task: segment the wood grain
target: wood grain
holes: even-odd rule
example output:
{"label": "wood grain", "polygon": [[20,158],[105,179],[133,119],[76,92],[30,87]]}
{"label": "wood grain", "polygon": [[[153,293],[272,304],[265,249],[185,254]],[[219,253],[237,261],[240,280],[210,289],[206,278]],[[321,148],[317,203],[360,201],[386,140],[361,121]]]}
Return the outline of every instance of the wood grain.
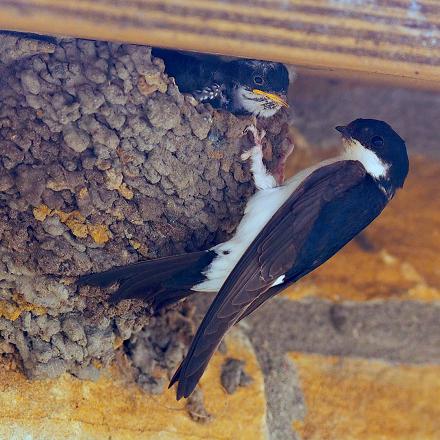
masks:
{"label": "wood grain", "polygon": [[415,81],[420,85],[440,87],[440,0],[208,0],[0,0],[0,28],[56,35],[64,35],[116,41],[121,41],[263,59],[271,59],[311,68],[392,76]]}

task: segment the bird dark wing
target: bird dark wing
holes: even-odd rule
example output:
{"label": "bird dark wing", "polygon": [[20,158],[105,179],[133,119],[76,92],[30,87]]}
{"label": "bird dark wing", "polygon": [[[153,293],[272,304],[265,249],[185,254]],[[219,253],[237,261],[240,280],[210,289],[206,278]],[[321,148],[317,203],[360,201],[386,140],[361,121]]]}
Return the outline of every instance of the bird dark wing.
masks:
{"label": "bird dark wing", "polygon": [[199,327],[186,357],[172,379],[170,387],[178,380],[177,399],[189,396],[198,382],[215,350],[228,329],[236,323],[257,298],[269,290],[274,282],[292,267],[323,207],[330,201],[339,197],[350,188],[356,185],[365,178],[366,172],[360,161],[341,161],[319,168],[306,178],[265,226],[245,252],[227,279],[213,302]]}
{"label": "bird dark wing", "polygon": [[340,196],[324,204],[315,223],[309,232],[306,240],[291,267],[286,273],[282,284],[270,288],[256,298],[246,309],[237,321],[241,320],[250,314],[266,301],[324,263],[367,226],[379,215],[388,202],[388,198],[384,192],[368,174],[362,181],[348,189]]}
{"label": "bird dark wing", "polygon": [[179,51],[157,48],[153,48],[152,55],[161,58],[164,62],[167,75],[173,77],[181,93],[191,93],[198,101],[213,104],[214,107],[222,106],[223,102],[226,98],[223,93],[225,93],[224,82],[227,81],[226,68],[227,63],[217,57],[210,55],[197,56],[197,54]]}
{"label": "bird dark wing", "polygon": [[225,95],[226,88],[218,83],[213,83],[209,86],[207,86],[201,90],[197,90],[192,93],[195,98],[200,102],[205,103],[209,103],[213,104],[214,108],[222,107],[222,104],[227,105],[228,99]]}

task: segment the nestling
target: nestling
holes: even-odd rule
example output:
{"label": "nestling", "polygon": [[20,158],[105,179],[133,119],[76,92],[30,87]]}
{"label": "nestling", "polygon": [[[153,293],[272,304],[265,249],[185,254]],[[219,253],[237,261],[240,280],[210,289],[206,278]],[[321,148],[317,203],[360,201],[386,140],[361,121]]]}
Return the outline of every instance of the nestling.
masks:
{"label": "nestling", "polygon": [[225,60],[218,56],[203,54],[195,54],[156,48],[151,52],[155,56],[163,59],[165,66],[165,72],[174,79],[181,92],[192,94],[199,102],[210,103],[214,108],[227,110],[237,115],[242,114],[252,114],[258,117],[271,117],[283,107],[288,107],[286,99],[289,83],[289,76],[286,67],[280,63],[245,59]]}

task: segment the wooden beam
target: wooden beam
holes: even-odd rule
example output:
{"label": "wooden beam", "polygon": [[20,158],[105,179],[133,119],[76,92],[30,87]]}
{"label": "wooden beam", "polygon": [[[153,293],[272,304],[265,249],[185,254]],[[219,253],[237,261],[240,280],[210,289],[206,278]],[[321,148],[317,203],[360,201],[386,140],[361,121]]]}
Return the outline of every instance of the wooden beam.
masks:
{"label": "wooden beam", "polygon": [[392,76],[415,81],[420,85],[440,87],[440,0],[191,0],[0,0],[0,28],[4,29],[137,43],[261,59],[269,59],[311,68]]}

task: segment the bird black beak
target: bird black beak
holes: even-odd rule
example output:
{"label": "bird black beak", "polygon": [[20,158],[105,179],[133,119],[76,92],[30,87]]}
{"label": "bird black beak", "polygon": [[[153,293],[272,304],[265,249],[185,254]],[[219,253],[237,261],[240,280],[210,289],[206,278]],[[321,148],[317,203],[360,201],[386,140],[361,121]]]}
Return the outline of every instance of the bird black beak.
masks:
{"label": "bird black beak", "polygon": [[344,137],[349,138],[350,136],[350,135],[346,126],[338,126],[334,128],[341,133]]}

